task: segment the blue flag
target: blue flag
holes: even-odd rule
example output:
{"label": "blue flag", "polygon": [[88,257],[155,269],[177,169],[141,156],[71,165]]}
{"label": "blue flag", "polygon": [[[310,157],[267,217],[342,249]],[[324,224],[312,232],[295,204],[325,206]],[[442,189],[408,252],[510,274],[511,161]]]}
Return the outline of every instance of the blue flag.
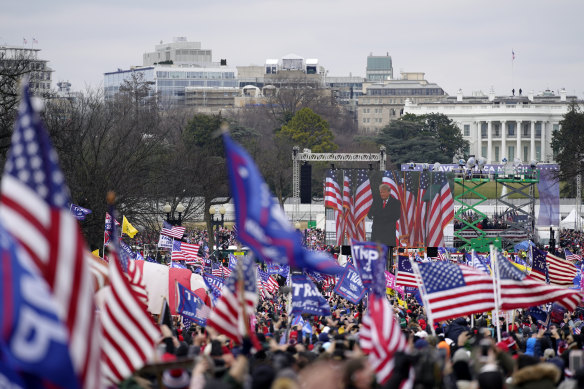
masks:
{"label": "blue flag", "polygon": [[327,301],[320,293],[316,286],[303,274],[292,274],[292,306],[291,315],[298,315],[304,313],[321,316],[330,316],[331,314],[329,305]]}
{"label": "blue flag", "polygon": [[[345,271],[339,278],[334,289],[334,292],[354,304],[358,304],[360,300],[364,297],[366,290],[362,282],[362,278],[360,277],[358,272],[353,265],[348,263],[345,267]],[[385,278],[383,271],[382,274]]]}
{"label": "blue flag", "polygon": [[206,322],[210,312],[209,307],[193,292],[177,282],[177,312],[183,316],[190,319],[200,326],[206,326]]}
{"label": "blue flag", "polygon": [[352,239],[351,252],[360,274],[363,286],[370,289],[379,296],[385,296],[385,262],[387,254],[387,246],[372,242],[359,242]]}
{"label": "blue flag", "polygon": [[17,248],[11,236],[0,225],[0,287],[2,291],[0,298],[0,364],[0,386],[6,387],[1,379],[4,374],[7,380],[17,383],[19,378],[26,382],[26,387],[39,387],[79,388],[80,384],[74,371],[68,346],[68,331],[57,315],[57,307],[49,287],[44,279],[36,273],[35,266],[21,248]]}
{"label": "blue flag", "polygon": [[229,254],[229,261],[228,268],[233,271],[236,271],[237,269],[238,260],[237,257],[231,254]]}
{"label": "blue flag", "polygon": [[306,250],[302,245],[300,232],[295,230],[281,207],[274,200],[272,195],[253,161],[246,151],[224,134],[223,138],[225,146],[231,193],[233,197],[236,213],[236,222],[239,241],[248,246],[261,261],[287,264],[293,267],[305,268],[329,274],[340,274],[343,270],[327,253]]}
{"label": "blue flag", "polygon": [[178,268],[185,269],[188,268],[184,265],[178,262],[174,261],[172,261],[170,267],[173,268]]}
{"label": "blue flag", "polygon": [[88,214],[92,213],[92,211],[83,207],[73,204],[71,204],[70,207],[71,212],[77,220],[85,220],[85,218]]}
{"label": "blue flag", "polygon": [[210,290],[211,291],[213,300],[214,302],[217,298],[221,297],[221,292],[224,285],[224,283],[222,279],[209,274],[204,274],[203,279],[209,291]]}

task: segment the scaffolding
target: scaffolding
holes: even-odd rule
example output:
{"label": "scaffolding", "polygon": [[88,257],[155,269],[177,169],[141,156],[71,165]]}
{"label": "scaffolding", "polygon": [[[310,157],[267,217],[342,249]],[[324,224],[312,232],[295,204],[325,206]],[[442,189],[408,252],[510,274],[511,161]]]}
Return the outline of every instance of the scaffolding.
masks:
{"label": "scaffolding", "polygon": [[[471,171],[462,171],[455,176],[455,187],[460,187],[460,193],[455,196],[455,202],[461,206],[455,213],[455,218],[463,227],[454,231],[455,238],[462,242],[462,247],[468,250],[484,251],[490,243],[505,249],[509,248],[523,240],[535,240],[535,187],[539,180],[539,169],[526,167],[511,173],[507,172],[503,173],[498,171],[486,173]],[[489,199],[485,194],[486,183],[495,182],[495,187],[497,202],[507,207],[505,212],[500,215],[507,225],[504,231],[496,236],[490,236],[489,231],[478,225],[487,218],[487,214],[477,208]],[[476,201],[468,201],[469,196],[476,196]],[[497,194],[501,185],[501,196]]]}

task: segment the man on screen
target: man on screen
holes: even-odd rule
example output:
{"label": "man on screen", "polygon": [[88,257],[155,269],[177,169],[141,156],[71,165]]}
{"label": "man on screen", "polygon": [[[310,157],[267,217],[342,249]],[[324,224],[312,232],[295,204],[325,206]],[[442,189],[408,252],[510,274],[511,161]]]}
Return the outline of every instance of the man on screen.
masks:
{"label": "man on screen", "polygon": [[379,187],[379,197],[374,196],[373,203],[370,209],[368,216],[373,220],[371,234],[371,241],[381,243],[388,246],[388,256],[391,262],[393,249],[396,245],[396,224],[400,217],[401,201],[390,196],[390,189],[389,185],[382,183]]}

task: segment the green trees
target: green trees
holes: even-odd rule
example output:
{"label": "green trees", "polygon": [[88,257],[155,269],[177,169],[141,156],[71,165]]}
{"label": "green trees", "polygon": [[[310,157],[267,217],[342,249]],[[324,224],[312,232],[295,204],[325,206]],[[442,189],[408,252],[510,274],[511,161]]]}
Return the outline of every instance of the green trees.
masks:
{"label": "green trees", "polygon": [[296,113],[288,123],[283,125],[279,133],[280,136],[289,140],[294,144],[300,146],[300,148],[310,148],[314,153],[333,152],[337,149],[337,145],[333,142],[334,136],[327,122],[309,108],[303,108]]}
{"label": "green trees", "polygon": [[376,140],[380,144],[386,145],[387,154],[393,163],[400,164],[414,161],[450,163],[455,155],[462,156],[469,145],[467,141],[463,139],[462,133],[453,121],[443,114],[437,114],[419,115],[407,114],[400,119],[391,123],[381,131]]}
{"label": "green trees", "polygon": [[567,181],[570,188],[569,192],[572,193],[575,188],[575,177],[584,172],[583,164],[584,154],[584,113],[581,112],[577,103],[573,102],[560,124],[560,130],[552,132],[552,143],[551,145],[555,155],[554,159],[557,161],[560,167],[559,179]]}

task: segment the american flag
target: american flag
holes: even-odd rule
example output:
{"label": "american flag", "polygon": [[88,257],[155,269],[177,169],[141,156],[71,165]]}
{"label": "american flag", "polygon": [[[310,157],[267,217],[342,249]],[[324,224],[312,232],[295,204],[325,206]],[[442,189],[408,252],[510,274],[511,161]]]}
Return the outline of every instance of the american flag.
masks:
{"label": "american flag", "polygon": [[266,272],[265,272],[258,268],[258,273],[262,286],[266,291],[272,295],[273,295],[278,291],[279,287],[279,285],[277,281]]}
{"label": "american flag", "polygon": [[501,303],[501,309],[508,310],[519,308],[525,308],[533,306],[545,304],[549,302],[557,302],[572,312],[581,301],[583,296],[579,290],[568,289],[563,287],[548,285],[533,279],[522,272],[512,264],[499,252],[497,252],[498,285],[500,289]]}
{"label": "american flag", "polygon": [[483,272],[464,265],[455,264],[447,262],[433,262],[418,264],[422,281],[425,288],[429,309],[435,323],[453,318],[492,310],[495,306],[495,297],[493,287],[493,279]]}
{"label": "american flag", "polygon": [[569,287],[573,286],[573,281],[577,274],[577,268],[570,262],[564,259],[554,255],[548,252],[546,256],[547,265],[548,265],[549,280],[550,284],[554,284]]}
{"label": "american flag", "polygon": [[181,250],[185,256],[186,258],[186,264],[202,263],[203,259],[198,255],[200,247],[200,245],[182,242],[181,245]]}
{"label": "american flag", "polygon": [[351,181],[348,175],[344,175],[343,192],[343,207],[345,208],[344,217],[344,222],[343,224],[345,232],[348,236],[349,239],[357,239],[357,234],[354,213],[353,199],[352,194]]}
{"label": "american flag", "polygon": [[329,169],[326,174],[325,183],[325,192],[324,197],[325,207],[334,209],[335,210],[342,210],[342,200],[341,189],[337,179],[337,175],[335,170]]}
{"label": "american flag", "polygon": [[546,256],[546,252],[530,246],[530,254],[533,256],[531,261],[532,265],[531,274],[530,272],[531,277],[535,279],[545,283],[549,282],[549,275],[547,265]]}
{"label": "american flag", "polygon": [[360,241],[366,241],[365,219],[371,207],[373,200],[370,182],[366,169],[360,169],[357,173],[355,194],[354,199],[354,217],[357,235],[356,239]]}
{"label": "american flag", "polygon": [[[102,368],[104,379],[110,383],[117,384],[142,367],[145,363],[154,359],[156,352],[156,345],[161,336],[160,330],[154,322],[151,316],[147,311],[147,306],[143,299],[143,295],[136,292],[136,286],[130,282],[127,276],[123,271],[118,258],[109,262],[111,287],[105,298],[104,307],[101,312],[103,341]],[[138,276],[140,284],[142,279]],[[142,292],[144,291],[142,283]]]}
{"label": "american flag", "polygon": [[336,171],[330,168],[327,172],[325,183],[325,207],[331,208],[334,210],[336,235],[337,245],[339,246],[343,244],[344,232],[343,199],[341,189],[338,180]]}
{"label": "american flag", "polygon": [[408,257],[399,255],[398,258],[398,269],[395,282],[396,285],[415,287],[418,286],[416,282],[416,277],[414,273],[410,262]]}
{"label": "american flag", "polygon": [[163,221],[163,226],[161,232],[162,235],[164,235],[172,237],[176,239],[182,239],[183,236],[186,228],[185,227],[175,226],[170,225],[167,221]]}
{"label": "american flag", "polygon": [[[254,313],[257,302],[256,283],[256,267],[251,257],[247,256],[239,260],[243,269],[242,273],[243,279],[240,278],[236,269],[228,279],[227,279],[223,288],[221,297],[217,302],[207,321],[207,326],[215,329],[219,334],[223,334],[237,343],[241,343],[242,335],[249,332],[250,322],[243,319]],[[241,296],[239,285],[243,281],[243,296]],[[245,303],[245,311],[242,307],[242,299]]]}
{"label": "american flag", "polygon": [[100,387],[99,370],[100,349],[99,344],[99,330],[96,324],[93,302],[94,285],[91,280],[89,264],[85,259],[87,248],[77,222],[67,207],[71,202],[69,191],[59,164],[57,154],[53,147],[39,115],[33,108],[29,91],[29,85],[25,83],[1,185],[1,200],[0,215],[6,228],[20,243],[32,258],[41,275],[45,278],[53,293],[60,319],[68,329],[68,343],[73,366],[82,387]]}
{"label": "american flag", "polygon": [[[404,352],[407,347],[407,340],[401,331],[400,327],[393,314],[393,310],[385,296],[381,296],[371,293],[369,297],[367,312],[363,319],[359,334],[360,347],[368,356],[369,361],[374,369],[378,382],[382,385],[386,383],[392,375],[394,371],[395,363],[394,359],[396,352]],[[414,374],[411,368],[408,380],[410,385],[400,386],[400,387],[412,387]]]}
{"label": "american flag", "polygon": [[[390,196],[401,201],[402,195],[401,197],[402,189],[400,183],[400,179],[398,175],[394,172],[386,170],[383,175],[382,179],[382,183],[387,184],[390,188]],[[400,219],[396,224],[396,246],[400,246],[399,238],[402,234],[402,224]]]}
{"label": "american flag", "polygon": [[224,275],[222,269],[224,267],[217,263],[212,263],[212,275],[216,277],[219,277],[224,278]]}
{"label": "american flag", "polygon": [[428,217],[427,228],[427,246],[440,246],[444,244],[444,239],[443,230],[454,217],[454,201],[445,172],[433,172],[432,198]]}
{"label": "american flag", "polygon": [[565,249],[565,254],[566,260],[573,261],[573,262],[580,261],[582,260],[582,256],[577,254],[572,253],[569,249]]}
{"label": "american flag", "polygon": [[416,202],[414,224],[414,247],[426,247],[426,225],[427,203],[424,199],[426,192],[430,186],[430,172],[424,171],[420,174],[418,192]]}
{"label": "american flag", "polygon": [[[415,195],[414,172],[404,172],[405,178],[403,183],[403,187],[401,203],[402,209],[400,220],[402,226],[401,237],[408,243],[405,245],[412,247],[414,239],[414,227]],[[431,246],[438,246],[436,245],[428,245]]]}

